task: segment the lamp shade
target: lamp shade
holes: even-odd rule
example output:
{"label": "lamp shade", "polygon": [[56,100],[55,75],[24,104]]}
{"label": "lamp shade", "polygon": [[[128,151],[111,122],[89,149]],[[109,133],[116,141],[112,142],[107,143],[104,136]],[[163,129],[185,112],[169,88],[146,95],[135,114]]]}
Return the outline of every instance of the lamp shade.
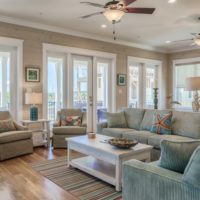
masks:
{"label": "lamp shade", "polygon": [[125,14],[124,11],[115,9],[107,9],[104,13],[104,15],[108,20],[112,22],[112,21],[116,21],[116,22],[120,20],[123,16]]}
{"label": "lamp shade", "polygon": [[36,104],[34,105],[38,104],[42,104],[42,93],[26,93],[25,96],[25,104]]}
{"label": "lamp shade", "polygon": [[191,91],[196,91],[200,90],[200,77],[189,77],[191,78],[187,78],[186,81],[186,90]]}

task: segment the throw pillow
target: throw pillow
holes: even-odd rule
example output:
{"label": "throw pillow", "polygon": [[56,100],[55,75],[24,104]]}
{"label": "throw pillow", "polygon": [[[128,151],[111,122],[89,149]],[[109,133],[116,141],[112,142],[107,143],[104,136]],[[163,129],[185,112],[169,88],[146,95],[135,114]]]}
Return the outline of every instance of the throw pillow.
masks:
{"label": "throw pillow", "polygon": [[152,133],[155,133],[163,135],[166,134],[171,135],[172,131],[172,115],[171,113],[167,114],[160,114],[155,112],[154,115],[153,122],[151,130]]}
{"label": "throw pillow", "polygon": [[189,162],[184,172],[183,179],[183,181],[195,187],[198,187],[200,190],[200,169],[199,171],[200,163],[200,145],[194,152],[191,157]]}
{"label": "throw pillow", "polygon": [[170,141],[165,140],[161,141],[161,154],[159,162],[159,166],[167,169],[181,173],[183,173],[189,161],[191,156],[196,148],[200,145],[200,140],[196,141],[188,141],[184,142],[178,141]]}
{"label": "throw pillow", "polygon": [[106,115],[108,126],[108,128],[126,128],[126,126],[127,128],[126,121],[125,117],[124,112],[112,113],[107,112]]}
{"label": "throw pillow", "polygon": [[61,126],[80,126],[81,124],[81,117],[79,116],[62,116],[61,119]]}
{"label": "throw pillow", "polygon": [[15,131],[16,129],[15,125],[14,124],[13,120],[0,120],[0,133],[4,132]]}

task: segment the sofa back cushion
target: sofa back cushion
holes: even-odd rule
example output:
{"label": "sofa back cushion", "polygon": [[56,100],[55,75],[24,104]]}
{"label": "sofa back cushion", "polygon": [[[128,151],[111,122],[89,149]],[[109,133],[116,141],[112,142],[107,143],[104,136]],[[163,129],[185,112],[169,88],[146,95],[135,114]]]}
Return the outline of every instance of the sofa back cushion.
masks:
{"label": "sofa back cushion", "polygon": [[127,127],[133,129],[140,130],[140,126],[144,116],[145,110],[143,109],[130,108],[126,108],[125,110],[124,108],[124,112],[127,124]]}
{"label": "sofa back cushion", "polygon": [[195,187],[198,187],[200,190],[200,169],[199,171],[200,165],[200,145],[194,152],[191,157],[189,162],[184,172],[183,179],[183,181]]}
{"label": "sofa back cushion", "polygon": [[0,133],[12,131],[15,131],[16,129],[15,125],[14,124],[13,120],[9,119],[7,120],[0,120]]}
{"label": "sofa back cushion", "polygon": [[[151,109],[146,109],[145,112],[141,125],[140,129],[143,130],[151,131],[152,126],[154,117],[155,110]],[[156,110],[156,113],[161,114],[167,114],[171,111],[167,110]]]}
{"label": "sofa back cushion", "polygon": [[176,135],[184,136],[196,139],[200,139],[200,113],[188,112],[175,111],[173,112],[172,123],[172,133]]}
{"label": "sofa back cushion", "polygon": [[189,141],[182,142],[174,141],[165,140],[161,141],[161,158],[160,156],[159,166],[169,170],[175,171],[181,173],[183,173],[192,155],[195,150],[200,144],[200,140],[192,141],[193,140]]}
{"label": "sofa back cushion", "polygon": [[126,128],[127,126],[124,113],[123,111],[121,112],[115,113],[111,113],[107,112],[106,115],[108,126],[108,128]]}

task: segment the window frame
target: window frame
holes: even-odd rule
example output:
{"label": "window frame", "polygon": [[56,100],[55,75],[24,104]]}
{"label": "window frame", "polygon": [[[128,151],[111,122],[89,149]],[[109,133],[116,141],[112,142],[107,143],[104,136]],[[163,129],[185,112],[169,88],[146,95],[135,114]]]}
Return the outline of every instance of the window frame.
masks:
{"label": "window frame", "polygon": [[132,65],[136,65],[139,69],[139,91],[143,91],[138,93],[140,94],[139,95],[138,100],[139,100],[138,104],[138,108],[144,108],[146,107],[145,103],[146,95],[146,78],[145,80],[146,67],[152,68],[150,67],[157,66],[157,78],[160,91],[159,89],[159,91],[158,100],[159,98],[158,104],[159,108],[165,107],[163,102],[161,102],[163,92],[162,91],[162,61],[158,60],[149,59],[136,57],[128,56],[127,73],[127,108],[129,105],[129,99],[130,95],[129,88],[129,66]]}
{"label": "window frame", "polygon": [[[194,58],[178,59],[173,60],[173,74],[172,78],[173,76],[172,85],[172,93],[173,95],[176,95],[176,90],[175,92],[176,82],[176,67],[182,65],[187,65],[195,63],[199,63],[200,65],[200,57],[192,57]],[[192,104],[191,107],[175,106],[176,109],[186,111],[192,111]],[[175,96],[175,100],[176,98],[176,96]]]}

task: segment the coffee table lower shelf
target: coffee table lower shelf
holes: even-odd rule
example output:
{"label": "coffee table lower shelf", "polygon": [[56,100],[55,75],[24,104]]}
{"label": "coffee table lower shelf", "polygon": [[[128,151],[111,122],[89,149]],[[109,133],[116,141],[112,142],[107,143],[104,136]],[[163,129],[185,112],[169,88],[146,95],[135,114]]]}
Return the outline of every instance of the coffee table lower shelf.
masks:
{"label": "coffee table lower shelf", "polygon": [[71,160],[70,162],[70,166],[71,166],[87,173],[104,181],[112,185],[116,186],[115,170],[115,166],[111,164],[97,159],[91,156],[85,156],[87,157],[83,157]]}

